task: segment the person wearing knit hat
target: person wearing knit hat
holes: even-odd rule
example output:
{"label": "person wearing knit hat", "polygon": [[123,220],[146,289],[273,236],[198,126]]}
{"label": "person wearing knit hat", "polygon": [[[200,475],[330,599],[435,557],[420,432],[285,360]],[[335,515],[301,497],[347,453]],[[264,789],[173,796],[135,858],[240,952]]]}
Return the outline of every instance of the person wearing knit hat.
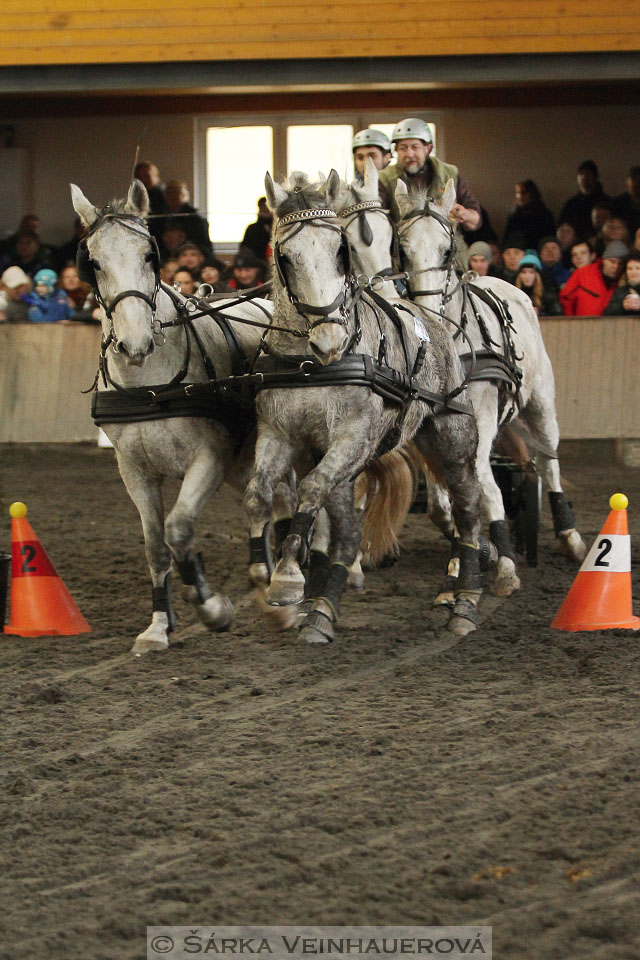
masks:
{"label": "person wearing knit hat", "polygon": [[473,270],[480,276],[487,276],[492,262],[492,253],[490,245],[483,241],[476,241],[467,249],[467,260],[469,269]]}
{"label": "person wearing knit hat", "polygon": [[534,250],[527,250],[521,260],[518,268],[518,272],[514,285],[528,295],[538,316],[556,316],[562,314],[562,310],[557,298],[556,291],[552,288],[545,288],[541,275],[542,263]]}
{"label": "person wearing knit hat", "polygon": [[0,322],[26,322],[28,318],[28,306],[26,298],[32,287],[31,278],[18,266],[11,266],[5,270],[0,278]]}
{"label": "person wearing knit hat", "polygon": [[73,316],[74,310],[70,305],[65,292],[56,288],[58,277],[54,270],[46,268],[38,271],[34,277],[35,289],[26,299],[29,304],[28,315],[28,320],[37,323],[51,323],[69,320]]}
{"label": "person wearing knit hat", "polygon": [[622,273],[624,262],[629,252],[625,244],[618,240],[608,242],[601,258],[586,266],[576,269],[560,292],[560,301],[566,316],[601,316],[604,312],[613,296],[618,280]]}

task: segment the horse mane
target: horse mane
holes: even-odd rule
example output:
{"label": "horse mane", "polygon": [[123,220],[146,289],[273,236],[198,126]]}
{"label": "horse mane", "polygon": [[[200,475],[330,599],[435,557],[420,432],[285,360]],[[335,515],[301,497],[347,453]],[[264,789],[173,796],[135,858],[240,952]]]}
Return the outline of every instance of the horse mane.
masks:
{"label": "horse mane", "polygon": [[[281,186],[290,194],[278,207],[276,213],[278,217],[303,209],[318,209],[327,207],[328,201],[322,189],[323,183],[312,183],[306,173],[298,171],[293,171]],[[303,198],[302,204],[298,201]]]}
{"label": "horse mane", "polygon": [[103,216],[107,214],[115,214],[117,215],[126,213],[127,198],[115,198],[103,207],[98,209],[99,216]]}

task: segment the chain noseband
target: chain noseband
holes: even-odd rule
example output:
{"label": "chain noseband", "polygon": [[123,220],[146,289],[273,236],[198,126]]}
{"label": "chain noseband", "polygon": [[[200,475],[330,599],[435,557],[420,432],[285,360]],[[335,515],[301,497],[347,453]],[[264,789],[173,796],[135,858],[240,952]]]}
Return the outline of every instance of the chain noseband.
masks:
{"label": "chain noseband", "polygon": [[[296,312],[306,320],[308,331],[324,323],[336,323],[346,327],[353,302],[347,306],[347,301],[351,293],[350,268],[350,251],[347,237],[343,226],[325,222],[329,220],[340,220],[335,211],[329,208],[311,208],[292,212],[278,219],[275,230],[295,224],[294,228],[282,238],[276,241],[274,248],[274,263],[278,278]],[[342,289],[331,303],[326,305],[316,305],[303,302],[292,291],[286,275],[281,248],[283,243],[297,235],[305,225],[333,230],[340,234],[345,260],[345,281]],[[335,309],[339,310],[339,317],[330,316]],[[312,322],[308,320],[309,315],[320,318]]]}

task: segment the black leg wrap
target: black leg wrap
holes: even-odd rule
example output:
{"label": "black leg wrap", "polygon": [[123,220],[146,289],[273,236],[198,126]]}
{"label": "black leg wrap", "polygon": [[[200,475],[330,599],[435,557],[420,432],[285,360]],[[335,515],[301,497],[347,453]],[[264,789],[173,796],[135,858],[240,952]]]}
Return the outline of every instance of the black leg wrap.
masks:
{"label": "black leg wrap", "polygon": [[280,556],[283,543],[289,533],[291,524],[291,517],[280,519],[273,523],[274,537],[274,550],[276,558]]}
{"label": "black leg wrap", "polygon": [[481,590],[482,586],[482,577],[480,572],[479,559],[479,550],[465,543],[459,542],[460,560],[460,570],[456,586],[456,591],[473,590]]}
{"label": "black leg wrap", "polygon": [[452,616],[459,616],[473,623],[477,626],[478,624],[478,610],[476,606],[471,600],[463,598],[455,600],[452,610]]}
{"label": "black leg wrap", "polygon": [[249,564],[266,564],[270,576],[273,570],[273,566],[269,541],[269,524],[267,523],[264,528],[261,537],[249,537]]}
{"label": "black leg wrap", "polygon": [[330,566],[329,556],[324,552],[311,549],[310,554],[309,575],[306,593],[308,598],[313,599],[324,594],[325,586],[328,577]]}
{"label": "black leg wrap", "polygon": [[152,606],[153,612],[163,612],[167,614],[168,626],[168,632],[174,631],[176,624],[176,620],[172,604],[172,595],[171,574],[170,572],[165,576],[164,583],[162,586],[152,588]]}
{"label": "black leg wrap", "polygon": [[564,492],[555,492],[549,491],[548,495],[554,523],[554,530],[556,537],[563,531],[571,529],[575,527],[575,519],[572,510],[572,503],[568,501]]}
{"label": "black leg wrap", "polygon": [[[447,573],[444,579],[441,589],[442,592],[452,592],[457,589],[458,581],[458,577]],[[452,537],[451,542],[451,546],[449,558],[449,564],[452,559],[460,558],[460,540],[456,537]]]}
{"label": "black leg wrap", "polygon": [[340,601],[349,573],[348,568],[342,564],[338,563],[333,563],[330,567],[322,593],[321,599],[327,602],[333,611],[334,617],[334,622],[338,620],[340,609]]}
{"label": "black leg wrap", "polygon": [[489,569],[491,554],[491,545],[489,540],[482,535],[479,535],[478,542],[479,566],[481,571],[484,572]]}
{"label": "black leg wrap", "polygon": [[297,558],[301,567],[305,564],[309,552],[311,533],[315,517],[313,514],[297,512],[293,518],[288,533],[288,537],[297,536],[301,538],[301,545]]}
{"label": "black leg wrap", "polygon": [[183,561],[177,563],[178,569],[183,583],[187,586],[192,586],[196,588],[198,599],[200,603],[204,603],[212,596],[212,592],[208,585],[205,577],[204,566],[201,554],[190,550],[187,553]]}
{"label": "black leg wrap", "polygon": [[489,535],[497,550],[499,557],[504,556],[510,558],[515,564],[516,558],[510,538],[506,523],[504,520],[491,521],[489,527]]}

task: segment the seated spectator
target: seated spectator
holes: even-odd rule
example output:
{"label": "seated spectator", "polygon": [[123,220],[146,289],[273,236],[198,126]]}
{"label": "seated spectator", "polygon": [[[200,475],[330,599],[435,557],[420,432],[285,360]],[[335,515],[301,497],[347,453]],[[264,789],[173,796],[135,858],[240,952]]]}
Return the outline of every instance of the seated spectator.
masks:
{"label": "seated spectator", "polygon": [[608,200],[600,183],[597,165],[591,160],[585,160],[579,166],[577,172],[578,193],[569,198],[562,207],[560,221],[566,221],[572,224],[578,236],[587,236],[591,230],[591,210],[597,202]]}
{"label": "seated spectator", "polygon": [[178,226],[185,232],[186,240],[194,243],[204,251],[206,255],[213,255],[212,247],[209,235],[209,226],[207,221],[189,202],[189,193],[186,182],[181,180],[169,180],[166,185],[164,193],[166,208],[166,215],[150,221],[149,228],[153,235],[160,238],[167,226],[172,225]]}
{"label": "seated spectator", "polygon": [[43,248],[36,233],[29,231],[24,231],[17,235],[15,256],[5,258],[2,268],[14,265],[18,266],[33,279],[39,270],[53,267],[47,252],[47,248]]}
{"label": "seated spectator", "polygon": [[7,262],[17,262],[18,249],[17,248],[18,238],[25,233],[35,234],[38,240],[41,257],[51,264],[56,261],[56,249],[50,245],[43,244],[40,237],[40,219],[38,215],[34,214],[26,214],[21,220],[18,230],[4,241],[1,246],[1,251],[3,255],[7,257]]}
{"label": "seated spectator", "polygon": [[177,223],[168,223],[162,230],[158,240],[160,255],[163,261],[169,258],[177,258],[178,251],[187,241],[186,233],[182,226]]}
{"label": "seated spectator", "polygon": [[150,213],[153,215],[158,215],[166,213],[167,209],[164,192],[164,185],[161,180],[160,172],[157,166],[151,161],[146,160],[138,163],[134,170],[134,177],[142,182],[146,188],[149,197],[150,205]]}
{"label": "seated spectator", "polygon": [[202,268],[205,262],[205,256],[202,250],[195,243],[187,242],[180,247],[177,252],[177,258],[179,267],[187,267],[191,272],[195,280],[199,280]]}
{"label": "seated spectator", "polygon": [[528,295],[538,316],[555,316],[562,315],[562,309],[558,300],[556,291],[553,287],[545,288],[541,275],[542,263],[534,251],[527,251],[521,259],[515,281],[516,286]]}
{"label": "seated spectator", "polygon": [[81,240],[85,238],[87,234],[87,228],[77,216],[74,222],[74,235],[69,241],[58,248],[56,258],[56,263],[58,271],[62,271],[64,267],[76,264],[77,252],[78,246]]}
{"label": "seated spectator", "polygon": [[180,291],[184,296],[189,297],[195,293],[197,284],[192,272],[187,267],[178,267],[173,278],[173,285],[178,284],[180,288]]}
{"label": "seated spectator", "polygon": [[571,246],[571,262],[573,270],[580,268],[594,262],[596,256],[589,241],[583,240],[579,240]]}
{"label": "seated spectator", "polygon": [[476,241],[467,249],[467,258],[469,269],[474,271],[480,276],[487,276],[492,266],[492,253],[491,248],[488,243],[481,241]]}
{"label": "seated spectator", "polygon": [[58,284],[59,289],[66,294],[68,302],[75,314],[82,312],[88,299],[92,295],[92,290],[89,284],[80,281],[75,264],[64,267],[60,272]]}
{"label": "seated spectator", "polygon": [[56,288],[58,278],[56,272],[50,269],[41,269],[34,277],[34,291],[28,295],[27,300],[29,304],[28,315],[28,321],[38,323],[51,323],[69,320],[74,312],[64,291]]}
{"label": "seated spectator", "polygon": [[179,266],[178,259],[174,257],[170,257],[163,261],[160,267],[160,275],[163,282],[170,285],[172,284],[175,273]]}
{"label": "seated spectator", "polygon": [[626,246],[630,246],[630,234],[625,221],[622,218],[612,215],[606,221],[602,227],[601,233],[605,244],[613,240],[621,240]]}
{"label": "seated spectator", "polygon": [[630,166],[626,179],[626,191],[611,200],[612,214],[625,220],[630,234],[634,236],[640,225],[640,165]]}
{"label": "seated spectator", "polygon": [[562,252],[555,235],[548,235],[540,240],[539,255],[542,266],[542,279],[546,286],[552,285],[557,292],[564,284],[570,275],[570,269],[564,266],[562,259]]}
{"label": "seated spectator", "polygon": [[544,204],[539,190],[534,181],[529,179],[515,184],[515,205],[508,216],[504,233],[504,238],[515,232],[523,233],[525,240],[525,248],[537,249],[540,241],[541,237],[555,232],[555,223],[552,213]]}
{"label": "seated spectator", "polygon": [[501,249],[503,265],[500,271],[497,275],[508,282],[513,283],[517,275],[518,268],[520,261],[524,255],[526,247],[525,236],[521,233],[513,233],[506,236],[502,244]]}
{"label": "seated spectator", "polygon": [[266,264],[263,260],[258,259],[252,251],[248,250],[240,250],[234,260],[231,270],[231,275],[228,280],[228,285],[231,290],[242,290],[260,286],[264,283]]}
{"label": "seated spectator", "polygon": [[29,305],[27,301],[27,297],[32,289],[32,280],[19,266],[11,266],[4,271],[0,279],[0,322],[27,322]]}
{"label": "seated spectator", "polygon": [[565,267],[570,268],[571,264],[570,251],[571,247],[578,239],[575,229],[572,224],[565,222],[561,222],[558,226],[555,234],[562,253],[562,262]]}
{"label": "seated spectator", "polygon": [[640,316],[640,251],[632,251],[627,260],[623,274],[617,287],[604,312],[605,315],[623,316],[628,315]]}
{"label": "seated spectator", "polygon": [[231,289],[225,281],[223,277],[226,272],[226,264],[222,261],[214,258],[204,264],[201,273],[201,282],[209,284],[213,288],[214,292],[219,293],[227,292]]}
{"label": "seated spectator", "polygon": [[256,222],[247,226],[240,246],[251,250],[258,259],[266,260],[266,249],[270,242],[273,220],[273,216],[267,205],[266,197],[260,197],[258,201],[258,213]]}
{"label": "seated spectator", "polygon": [[629,250],[619,241],[612,241],[606,247],[601,258],[574,271],[560,293],[559,297],[565,316],[599,316],[603,314],[614,293],[617,282],[622,272],[624,262]]}

